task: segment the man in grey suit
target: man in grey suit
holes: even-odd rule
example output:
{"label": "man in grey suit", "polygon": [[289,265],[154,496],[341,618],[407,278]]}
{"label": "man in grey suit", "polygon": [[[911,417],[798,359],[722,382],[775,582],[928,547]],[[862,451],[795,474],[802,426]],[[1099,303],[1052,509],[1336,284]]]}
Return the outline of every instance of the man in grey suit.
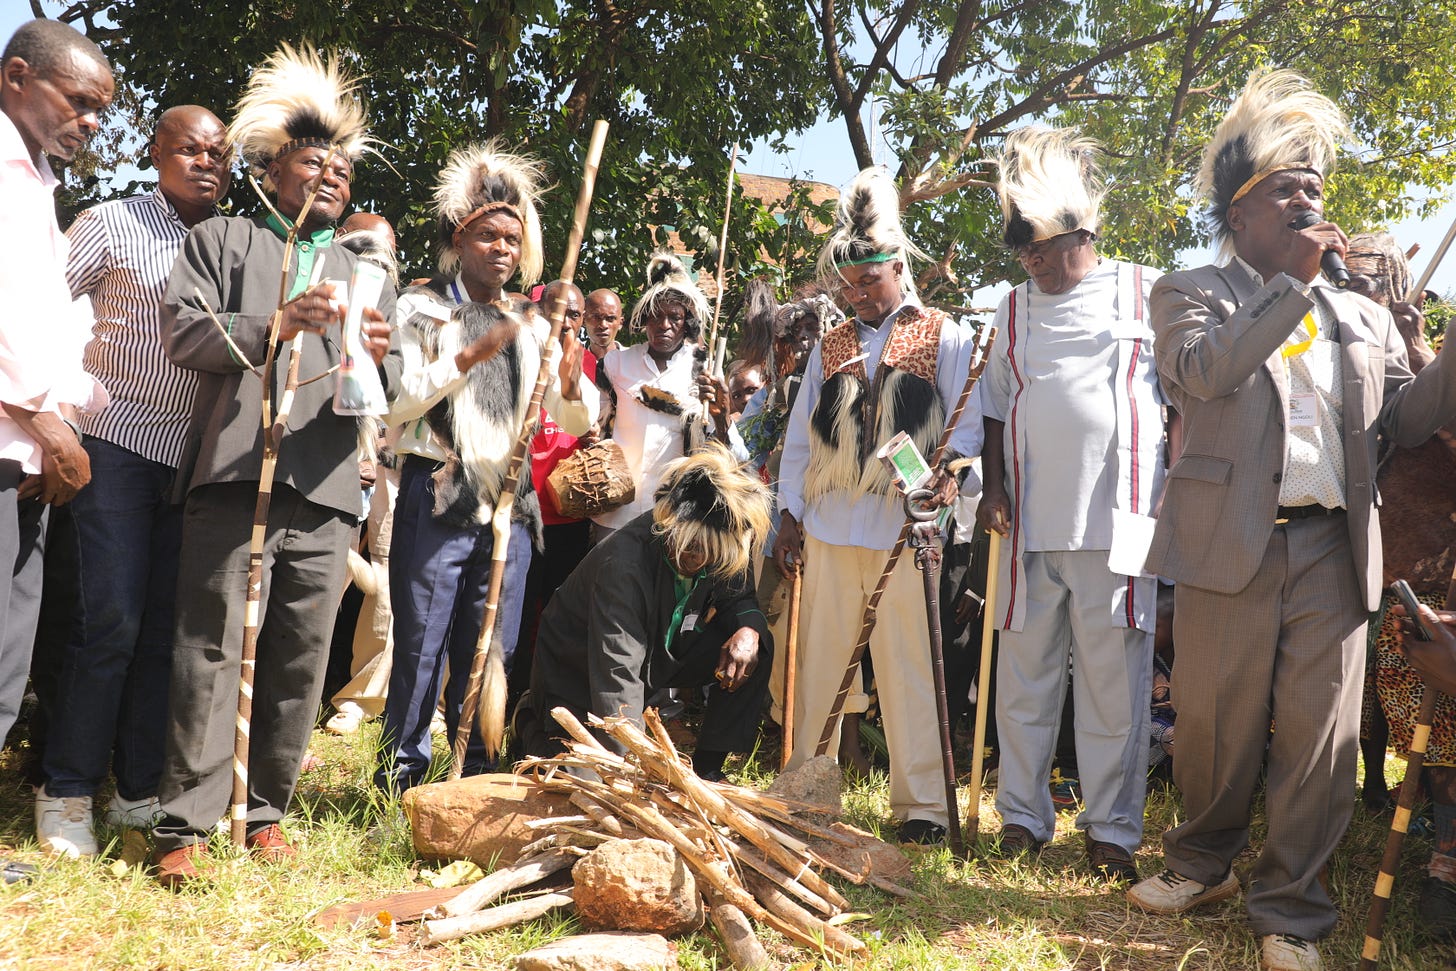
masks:
{"label": "man in grey suit", "polygon": [[1351,818],[1367,615],[1377,605],[1382,580],[1374,462],[1379,434],[1410,448],[1456,414],[1456,363],[1442,355],[1414,379],[1391,315],[1372,302],[1329,285],[1319,277],[1323,254],[1345,252],[1345,234],[1322,216],[1324,179],[1347,127],[1337,108],[1296,74],[1277,70],[1254,76],[1209,145],[1197,186],[1211,202],[1212,225],[1234,257],[1228,264],[1166,275],[1152,290],[1151,309],[1160,377],[1185,422],[1184,449],[1170,476],[1147,568],[1176,581],[1174,697],[1179,711],[1179,750],[1174,773],[1184,801],[1184,822],[1164,835],[1166,870],[1129,890],[1131,902],[1151,912],[1174,913],[1235,895],[1240,886],[1229,865],[1248,843],[1250,806],[1267,749],[1267,839],[1250,874],[1246,911],[1262,946],[1264,968],[1318,971],[1323,965],[1313,941],[1330,933],[1338,915],[1319,877]]}

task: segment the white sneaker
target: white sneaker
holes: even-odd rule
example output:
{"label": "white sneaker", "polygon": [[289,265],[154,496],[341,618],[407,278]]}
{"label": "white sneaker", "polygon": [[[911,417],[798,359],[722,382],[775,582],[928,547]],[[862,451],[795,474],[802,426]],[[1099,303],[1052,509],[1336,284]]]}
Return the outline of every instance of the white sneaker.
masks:
{"label": "white sneaker", "polygon": [[1295,936],[1282,934],[1270,934],[1262,937],[1262,967],[1268,971],[1322,971],[1323,963],[1316,945],[1312,942]]}
{"label": "white sneaker", "polygon": [[38,839],[44,852],[51,855],[74,858],[97,855],[99,851],[92,827],[92,796],[68,797],[50,797],[42,786],[35,795],[35,824]]}
{"label": "white sneaker", "polygon": [[1146,911],[1162,914],[1178,914],[1197,906],[1222,900],[1236,895],[1240,888],[1239,880],[1232,871],[1218,884],[1207,886],[1182,876],[1171,870],[1166,869],[1159,875],[1142,880],[1128,890],[1127,895],[1131,902]]}
{"label": "white sneaker", "polygon": [[326,722],[325,729],[330,733],[343,736],[353,735],[357,732],[365,714],[362,708],[357,703],[345,701],[339,705],[335,714]]}
{"label": "white sneaker", "polygon": [[159,800],[155,797],[132,801],[123,799],[119,794],[113,794],[103,818],[104,825],[118,829],[150,830],[162,815]]}

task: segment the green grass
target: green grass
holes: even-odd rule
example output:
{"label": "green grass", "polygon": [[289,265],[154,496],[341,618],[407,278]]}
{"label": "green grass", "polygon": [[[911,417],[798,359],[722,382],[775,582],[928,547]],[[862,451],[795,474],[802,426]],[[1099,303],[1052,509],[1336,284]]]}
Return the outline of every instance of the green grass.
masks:
{"label": "green grass", "polygon": [[[368,782],[375,734],[369,727],[350,740],[317,734],[314,747],[325,766],[304,776],[286,828],[301,852],[288,866],[263,866],[236,857],[219,841],[209,864],[210,883],[176,894],[162,889],[141,872],[114,875],[109,860],[49,862],[35,850],[30,793],[20,782],[18,753],[0,756],[0,842],[47,869],[30,885],[0,890],[0,970],[69,971],[76,969],[353,969],[512,968],[515,954],[579,929],[572,918],[546,918],[520,928],[433,948],[420,947],[404,932],[388,942],[375,939],[367,929],[322,929],[312,918],[331,904],[369,899],[417,887],[420,868],[404,831],[387,824],[399,808],[378,796]],[[1153,917],[1129,907],[1122,896],[1087,878],[1080,868],[1082,842],[1069,813],[1059,816],[1057,840],[1034,862],[957,861],[944,849],[915,855],[915,896],[904,901],[855,886],[844,888],[854,910],[870,915],[847,928],[868,943],[869,954],[857,967],[914,971],[981,968],[1158,971],[1228,971],[1258,967],[1257,947],[1244,920],[1241,898],[1187,917]],[[1370,893],[1388,822],[1359,810],[1329,874],[1343,919],[1323,950],[1330,969],[1356,966]],[[1414,838],[1407,845],[1381,967],[1400,969],[1442,968],[1448,955],[1416,930],[1415,892],[1430,844]],[[884,779],[879,776],[845,790],[848,820],[871,831],[891,831]],[[1160,790],[1149,796],[1146,839],[1137,863],[1146,876],[1160,868],[1159,834],[1178,817],[1177,800]],[[726,967],[723,953],[710,932],[680,940],[679,967],[704,971]],[[765,931],[764,943],[781,967],[817,968],[813,955]],[[729,766],[745,784],[766,785],[777,753],[763,752]],[[998,823],[989,792],[981,805],[981,831],[993,833]],[[1394,781],[1403,766],[1393,759],[1386,772]],[[1262,825],[1255,827],[1253,846],[1263,841]],[[1235,867],[1247,871],[1252,850]]]}

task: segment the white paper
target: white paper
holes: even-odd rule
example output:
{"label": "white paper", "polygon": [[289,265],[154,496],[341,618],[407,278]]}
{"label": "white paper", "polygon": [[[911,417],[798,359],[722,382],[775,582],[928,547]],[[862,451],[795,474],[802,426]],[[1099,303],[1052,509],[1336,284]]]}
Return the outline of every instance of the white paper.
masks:
{"label": "white paper", "polygon": [[1152,517],[1113,508],[1113,537],[1108,559],[1109,569],[1114,573],[1134,577],[1148,576],[1145,570],[1145,562],[1150,549],[1157,520]]}

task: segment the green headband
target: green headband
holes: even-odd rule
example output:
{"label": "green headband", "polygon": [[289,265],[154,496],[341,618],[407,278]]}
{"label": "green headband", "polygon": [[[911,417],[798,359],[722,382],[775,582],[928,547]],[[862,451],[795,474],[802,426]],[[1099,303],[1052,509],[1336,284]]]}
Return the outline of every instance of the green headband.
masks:
{"label": "green headband", "polygon": [[899,259],[900,257],[898,253],[879,253],[859,259],[835,263],[837,269],[841,269],[852,266],[881,263]]}

